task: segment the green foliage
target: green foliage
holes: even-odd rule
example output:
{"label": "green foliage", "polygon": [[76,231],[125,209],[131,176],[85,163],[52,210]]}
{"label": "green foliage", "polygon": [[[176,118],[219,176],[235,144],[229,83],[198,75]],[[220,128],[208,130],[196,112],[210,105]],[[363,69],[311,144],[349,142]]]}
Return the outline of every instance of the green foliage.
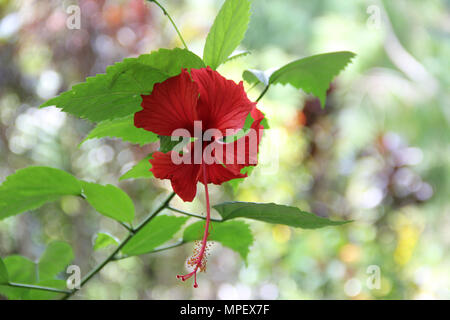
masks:
{"label": "green foliage", "polygon": [[250,84],[262,83],[266,85],[273,84],[289,84],[298,89],[303,89],[306,93],[310,93],[319,98],[323,107],[325,105],[326,93],[333,78],[342,70],[343,70],[355,55],[354,53],[344,51],[342,52],[334,52],[316,55],[294,61],[278,69],[269,76],[268,71],[252,70],[246,70],[243,74],[243,79]]}
{"label": "green foliage", "polygon": [[203,56],[206,65],[210,66],[213,69],[215,69],[221,64],[227,60],[230,55],[237,47],[243,39],[250,19],[250,1],[246,0],[226,0],[221,9],[216,17],[214,22],[207,37],[204,49]]}
{"label": "green foliage", "polygon": [[[9,277],[10,282],[26,284],[34,284],[36,281],[36,265],[30,260],[24,257],[16,255],[5,257],[4,261]],[[26,294],[28,293],[29,289],[18,288],[0,285],[0,294],[4,295],[10,299],[24,299]]]}
{"label": "green foliage", "polygon": [[[22,256],[15,255],[9,256],[4,259],[4,265],[9,276],[9,281],[13,283],[44,286],[59,289],[65,289],[66,285],[64,280],[54,279],[58,274],[64,271],[66,266],[74,259],[73,251],[70,245],[64,242],[54,241],[49,244],[46,250],[42,255],[37,264]],[[42,290],[4,286],[0,285],[0,293],[11,299],[52,299],[59,295],[59,293],[42,291]],[[1,272],[1,258],[0,260],[0,274]]]}
{"label": "green foliage", "polygon": [[[253,242],[253,236],[249,227],[245,222],[241,221],[218,222],[211,222],[210,230],[210,234],[207,241],[216,241],[240,254],[240,255],[246,263],[249,251],[249,249]],[[183,239],[185,241],[193,241],[202,239],[203,236],[205,221],[199,221],[190,225],[184,230]]]}
{"label": "green foliage", "polygon": [[[134,126],[134,113],[141,110],[142,96],[152,93],[154,85],[180,73],[183,68],[202,68],[207,65],[216,70],[222,63],[250,54],[246,52],[231,55],[243,39],[250,19],[250,0],[226,0],[215,20],[206,40],[203,56],[203,60],[186,49],[164,49],[134,58],[128,58],[107,68],[105,73],[88,78],[85,82],[75,85],[68,91],[44,103],[41,107],[55,106],[68,113],[98,123],[81,143],[91,139],[108,137],[121,139],[141,146],[160,140],[160,151],[167,153],[181,141],[171,141],[171,137],[160,136]],[[39,207],[45,203],[66,195],[81,196],[101,214],[121,222],[132,223],[135,213],[134,203],[125,192],[112,185],[103,185],[81,181],[61,170],[44,167],[31,167],[20,170],[8,177],[0,187],[0,219]],[[226,221],[236,218],[247,218],[266,222],[310,229],[343,224],[349,221],[333,221],[300,210],[294,207],[274,204],[231,202],[214,206],[225,222],[212,222],[208,241],[216,241],[238,253],[246,263],[253,236],[248,225],[242,221]],[[56,241],[49,244],[37,264],[21,256],[11,256],[0,260],[0,292],[11,299],[51,299],[61,294],[26,288],[19,288],[20,284],[27,284],[64,289],[66,285],[65,280],[55,279],[74,258],[72,247],[64,242]],[[318,97],[323,105],[330,82],[350,61],[355,55],[350,52],[335,52],[300,59],[288,64],[273,72],[246,69],[243,74],[244,80],[253,85],[261,83],[268,87],[273,84],[288,84]],[[151,216],[136,233],[132,228],[121,251],[125,255],[132,256],[151,252],[174,237],[187,221],[188,217],[162,216]],[[150,171],[150,154],[119,179],[148,178],[154,176]],[[204,220],[188,225],[183,234],[183,242],[200,240],[204,233]],[[119,240],[107,233],[98,233],[93,248],[97,250],[113,245],[117,247]],[[97,272],[117,256],[111,255],[91,275]],[[229,183],[235,190],[242,179],[235,179]],[[254,121],[249,114],[244,129],[248,129]],[[172,196],[154,214],[166,208]],[[250,173],[254,167],[247,167],[241,171]],[[8,282],[17,282],[16,287],[7,286]],[[263,124],[267,130],[268,124],[265,118]]]}
{"label": "green foliage", "polygon": [[334,221],[306,212],[294,207],[272,203],[231,202],[227,202],[213,206],[220,214],[223,220],[228,220],[236,218],[247,218],[275,224],[280,224],[307,229],[314,229],[329,226],[342,225],[351,221]]}
{"label": "green foliage", "polygon": [[204,68],[205,65],[201,58],[196,55],[188,50],[177,48],[172,49],[160,49],[151,53],[152,54],[141,55],[139,58],[142,63],[146,65],[150,66],[163,72],[170,77],[180,74],[182,68],[188,69],[190,71],[191,68],[197,69]]}
{"label": "green foliage", "polygon": [[247,51],[242,51],[244,52],[237,53],[228,57],[224,62],[225,63],[231,61],[247,56],[251,54],[251,52]]}
{"label": "green foliage", "polygon": [[18,170],[7,178],[0,187],[0,219],[10,216],[18,214],[24,211],[35,209],[48,202],[57,200],[60,196],[67,195],[81,195],[81,186],[78,180],[68,173],[58,169],[47,167],[30,167]]}
{"label": "green foliage", "polygon": [[[169,152],[170,151],[181,142],[185,143],[184,139],[182,137],[178,137],[179,138],[175,139],[176,137],[168,136],[159,136],[160,140],[160,144],[159,151],[165,153]],[[173,141],[172,138],[174,138],[174,139]]]}
{"label": "green foliage", "polygon": [[40,107],[55,106],[70,114],[96,122],[124,117],[141,110],[142,94],[150,94],[155,83],[161,82],[181,72],[181,68],[200,68],[205,66],[199,57],[187,50],[177,48],[172,50],[162,49],[153,53],[142,55],[137,58],[128,58],[107,68],[106,73],[87,78],[86,82],[75,85],[71,90],[65,92],[58,96],[47,101]]}
{"label": "green foliage", "polygon": [[96,237],[93,249],[96,251],[107,247],[113,245],[118,245],[118,240],[114,237],[111,235],[107,233],[98,233]]}
{"label": "green foliage", "polygon": [[266,71],[252,69],[248,69],[243,72],[242,76],[244,80],[248,83],[252,85],[260,83],[264,84],[266,86],[269,84],[270,74]]}
{"label": "green foliage", "polygon": [[306,92],[312,94],[320,99],[322,106],[325,106],[326,94],[330,83],[333,79],[351,60],[356,55],[351,52],[333,52],[331,53],[320,54],[297,60],[286,65],[274,72],[270,78],[270,83],[290,84],[298,89],[302,89]]}
{"label": "green foliage", "polygon": [[6,267],[2,259],[0,257],[0,285],[8,283],[9,279],[8,272]]}
{"label": "green foliage", "polygon": [[123,247],[122,252],[127,255],[139,255],[147,253],[159,246],[170,240],[180,229],[188,219],[187,217],[163,216],[157,216],[146,225]]}
{"label": "green foliage", "polygon": [[43,104],[41,107],[51,106],[55,106],[70,114],[96,122],[123,117],[136,112],[140,110],[140,106],[142,101],[141,94],[147,94],[151,93],[154,84],[165,80],[169,77],[159,70],[141,64],[137,65],[134,58],[130,60],[126,59],[124,61],[108,67],[105,74],[98,74],[94,77],[87,78],[86,82],[73,86],[71,90],[67,91]]}
{"label": "green foliage", "polygon": [[45,251],[41,257],[38,263],[39,277],[40,280],[46,280],[53,279],[62,271],[67,267],[74,258],[74,254],[71,246],[67,243],[59,241],[52,241],[47,247]]}
{"label": "green foliage", "polygon": [[125,192],[118,188],[112,185],[102,185],[93,183],[83,182],[83,193],[89,203],[100,213],[106,216],[122,222],[133,222],[135,209],[133,202]]}
{"label": "green foliage", "polygon": [[35,209],[48,202],[54,201],[64,195],[71,195],[84,196],[89,203],[100,213],[111,218],[124,222],[131,222],[134,218],[134,205],[132,201],[126,193],[117,187],[110,185],[105,186],[98,184],[80,181],[68,173],[59,169],[47,167],[29,167],[27,168],[18,170],[15,174],[9,176],[0,187],[0,219],[15,215],[25,211]]}
{"label": "green foliage", "polygon": [[153,173],[150,171],[151,167],[151,163],[148,161],[152,158],[151,154],[141,160],[132,168],[120,177],[119,180],[133,179],[145,178],[149,178],[153,177]]}
{"label": "green foliage", "polygon": [[[234,193],[236,193],[237,192],[240,185],[244,180],[246,178],[235,178],[237,179],[233,179],[227,182],[226,183],[232,187]],[[247,174],[249,176],[253,171],[255,167],[253,166],[250,166],[242,168],[240,172],[243,174]]]}
{"label": "green foliage", "polygon": [[119,138],[126,141],[143,146],[143,145],[155,142],[158,140],[158,135],[146,130],[134,126],[134,114],[126,117],[103,121],[98,124],[97,125],[80,144],[80,145],[86,141],[91,139],[108,137],[113,138]]}

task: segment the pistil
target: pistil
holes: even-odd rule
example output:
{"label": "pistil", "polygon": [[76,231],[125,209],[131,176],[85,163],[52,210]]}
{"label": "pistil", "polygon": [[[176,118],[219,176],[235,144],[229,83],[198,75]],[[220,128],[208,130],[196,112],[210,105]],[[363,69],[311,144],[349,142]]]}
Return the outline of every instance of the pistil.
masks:
{"label": "pistil", "polygon": [[211,217],[210,210],[210,204],[207,180],[207,174],[206,165],[204,161],[202,161],[203,183],[205,187],[206,207],[207,214],[206,217],[205,228],[203,237],[200,249],[197,254],[195,249],[193,258],[192,263],[188,263],[194,265],[194,270],[188,274],[184,275],[177,275],[177,278],[185,281],[193,276],[194,276],[194,288],[198,288],[197,278],[197,274],[198,270],[204,271],[206,267],[206,259],[207,239],[209,235],[210,217]]}

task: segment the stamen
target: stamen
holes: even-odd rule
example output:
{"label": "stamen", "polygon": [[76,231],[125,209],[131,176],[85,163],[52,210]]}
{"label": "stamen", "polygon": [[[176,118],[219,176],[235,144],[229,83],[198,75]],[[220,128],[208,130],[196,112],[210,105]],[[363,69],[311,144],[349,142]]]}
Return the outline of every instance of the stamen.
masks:
{"label": "stamen", "polygon": [[177,278],[185,281],[193,276],[194,276],[194,283],[193,287],[196,288],[198,287],[197,278],[197,271],[206,271],[206,266],[207,258],[206,260],[208,246],[207,243],[207,239],[209,235],[210,219],[210,205],[208,188],[207,183],[208,179],[207,178],[206,166],[205,162],[202,162],[203,177],[204,181],[203,182],[205,187],[206,205],[207,212],[205,225],[205,229],[203,237],[200,248],[198,248],[198,245],[195,247],[193,256],[188,259],[188,265],[194,266],[194,270],[190,273],[185,275],[177,275]]}

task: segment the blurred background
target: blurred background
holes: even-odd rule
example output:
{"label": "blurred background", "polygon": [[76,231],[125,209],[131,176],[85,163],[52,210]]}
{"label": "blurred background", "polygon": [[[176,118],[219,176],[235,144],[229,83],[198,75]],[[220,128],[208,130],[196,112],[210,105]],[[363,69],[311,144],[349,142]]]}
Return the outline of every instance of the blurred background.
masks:
{"label": "blurred background", "polygon": [[[192,244],[155,254],[127,259],[107,265],[74,299],[429,299],[450,299],[450,127],[450,2],[445,0],[354,1],[332,0],[311,1],[287,0],[282,1],[254,0],[252,20],[240,49],[250,51],[251,55],[231,61],[218,70],[227,77],[239,82],[244,69],[271,69],[303,56],[346,49],[358,55],[333,83],[329,90],[326,108],[322,110],[316,99],[290,87],[273,86],[259,104],[268,117],[271,129],[266,131],[262,144],[261,163],[240,186],[212,187],[212,203],[230,200],[283,203],[335,219],[354,219],[352,224],[315,230],[302,230],[250,221],[255,238],[246,267],[237,253],[216,244],[212,249],[207,272],[199,276],[200,289],[193,289],[190,281],[181,284],[174,276],[183,272],[186,258],[191,254]],[[133,198],[139,220],[159,204],[169,192],[169,183],[154,179],[117,181],[119,177],[157,146],[139,146],[112,139],[92,140],[78,146],[94,125],[51,108],[37,109],[41,103],[90,76],[103,72],[108,64],[164,47],[171,48],[181,45],[172,27],[158,7],[142,0],[94,0],[62,1],[0,0],[0,182],[17,169],[32,165],[52,166],[69,171],[79,178],[118,185]],[[124,237],[124,229],[113,221],[98,214],[79,198],[67,197],[34,211],[0,221],[0,256],[20,254],[32,259],[37,259],[51,240],[65,240],[73,246],[77,263],[84,274],[113,249],[93,253],[92,240],[97,231],[107,231],[118,237]],[[221,5],[222,0],[161,0],[178,25],[190,49],[201,56],[206,35]],[[193,203],[184,203],[176,198],[173,206],[199,213],[204,211],[203,194],[199,187],[199,195]],[[66,22],[73,12],[67,13],[67,7],[80,5],[81,29],[68,29]],[[256,86],[248,92],[254,100],[262,90]]]}

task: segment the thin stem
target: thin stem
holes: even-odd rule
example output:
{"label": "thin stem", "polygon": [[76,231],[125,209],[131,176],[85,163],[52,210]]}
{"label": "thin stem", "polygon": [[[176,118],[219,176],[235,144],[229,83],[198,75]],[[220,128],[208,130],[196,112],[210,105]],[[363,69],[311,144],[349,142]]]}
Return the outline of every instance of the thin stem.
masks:
{"label": "thin stem", "polygon": [[136,233],[140,230],[148,223],[158,214],[164,209],[168,207],[170,202],[173,198],[175,195],[175,193],[173,191],[166,200],[151,214],[140,224],[133,230],[135,234]]}
{"label": "thin stem", "polygon": [[[180,240],[173,244],[172,244],[162,247],[157,248],[151,251],[146,253],[146,254],[150,254],[167,250],[180,246],[186,243],[181,238]],[[116,261],[126,259],[134,256],[125,255],[121,255],[123,256],[118,256],[113,258],[113,261]]]}
{"label": "thin stem", "polygon": [[186,243],[181,238],[179,241],[173,244],[168,245],[163,247],[157,248],[150,252],[148,253],[154,253],[163,251],[177,247],[182,245]]}
{"label": "thin stem", "polygon": [[256,100],[256,102],[259,102],[260,98],[261,100],[262,98],[266,93],[268,90],[270,86],[270,84],[268,84],[264,89],[262,93],[260,95]]}
{"label": "thin stem", "polygon": [[119,224],[129,231],[132,232],[134,232],[133,228],[125,223],[121,222],[119,222]]}
{"label": "thin stem", "polygon": [[[122,248],[127,244],[129,240],[133,238],[136,233],[140,230],[148,223],[158,214],[164,209],[167,208],[170,202],[176,194],[173,191],[160,206],[151,214],[136,228],[131,230],[128,235],[110,255],[106,258],[90,272],[81,280],[80,287],[81,287],[85,284],[94,276],[104,268],[109,262],[113,261]],[[71,297],[77,290],[73,290],[65,293],[67,294],[61,300],[65,300]]]}
{"label": "thin stem", "polygon": [[36,285],[25,284],[9,282],[10,283],[5,284],[6,286],[20,288],[28,289],[45,291],[50,292],[63,293],[68,294],[71,292],[70,291],[54,288],[49,287],[45,287]]}
{"label": "thin stem", "polygon": [[187,50],[188,48],[180,32],[175,23],[167,11],[158,1],[154,0],[147,0],[147,1],[155,3],[163,12],[168,18],[176,31],[182,43]]}
{"label": "thin stem", "polygon": [[[190,213],[173,207],[169,206],[166,208],[172,211],[196,218],[205,220],[206,218],[207,217],[195,214]],[[223,220],[219,219],[211,218],[210,220],[214,222],[223,222]]]}
{"label": "thin stem", "polygon": [[119,245],[114,252],[109,255],[106,259],[95,268],[87,275],[83,278],[80,284],[81,287],[85,284],[95,275],[108,263],[112,260],[117,253],[123,248],[128,241],[132,238],[133,234],[130,233]]}

